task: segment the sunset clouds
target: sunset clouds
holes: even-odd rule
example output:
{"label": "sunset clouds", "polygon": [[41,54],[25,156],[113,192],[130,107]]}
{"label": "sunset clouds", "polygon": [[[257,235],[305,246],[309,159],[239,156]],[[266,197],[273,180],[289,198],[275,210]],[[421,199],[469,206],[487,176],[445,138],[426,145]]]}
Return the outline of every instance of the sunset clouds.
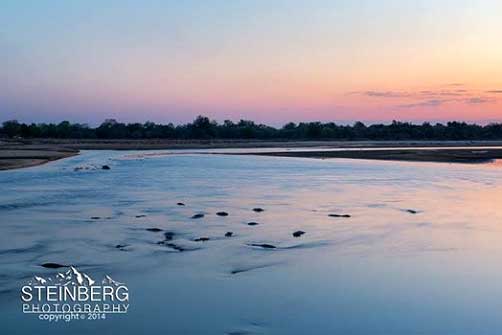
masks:
{"label": "sunset clouds", "polygon": [[[415,108],[419,107],[428,108],[437,107],[445,104],[452,103],[469,105],[492,104],[496,104],[500,100],[497,94],[501,94],[502,90],[493,90],[483,91],[466,88],[450,89],[441,88],[437,89],[430,89],[414,91],[370,91],[352,92],[348,93],[373,98],[380,103],[388,104],[389,107],[410,108]],[[462,84],[457,84],[453,86],[466,87]],[[400,102],[396,104],[396,100]]]}

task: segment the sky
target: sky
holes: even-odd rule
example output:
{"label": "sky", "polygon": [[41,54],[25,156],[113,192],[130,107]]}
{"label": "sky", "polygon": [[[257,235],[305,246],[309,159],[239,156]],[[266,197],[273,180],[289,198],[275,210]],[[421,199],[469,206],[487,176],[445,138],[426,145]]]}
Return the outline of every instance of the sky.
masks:
{"label": "sky", "polygon": [[184,123],[201,114],[220,121],[247,119],[279,126],[289,121],[330,121],[349,123],[359,120],[369,123],[397,120],[414,122],[460,120],[481,123],[502,121],[502,1],[496,0],[320,0],[306,1],[284,0],[265,1],[213,0],[190,1],[34,0],[1,0],[0,5],[0,120],[15,119],[25,122],[57,122],[63,120],[96,124],[109,117],[128,122],[144,121]]}

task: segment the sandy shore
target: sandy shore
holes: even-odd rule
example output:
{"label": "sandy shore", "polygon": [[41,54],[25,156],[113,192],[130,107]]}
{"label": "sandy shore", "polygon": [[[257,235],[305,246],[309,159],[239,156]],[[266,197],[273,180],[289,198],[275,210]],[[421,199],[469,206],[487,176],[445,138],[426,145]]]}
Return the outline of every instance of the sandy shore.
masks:
{"label": "sandy shore", "polygon": [[42,164],[59,159],[73,156],[78,154],[79,151],[71,148],[67,148],[54,145],[29,145],[17,143],[5,142],[0,142],[0,170],[4,170],[28,167]]}
{"label": "sandy shore", "polygon": [[[502,146],[502,141],[350,141],[266,141],[244,140],[100,140],[87,140],[36,139],[32,140],[0,140],[0,170],[20,168],[38,165],[51,161],[72,156],[78,154],[79,150],[150,150],[185,149],[251,148],[279,148],[273,152],[248,152],[240,154],[254,155],[317,158],[321,159],[338,158],[393,160],[441,162],[451,162],[474,163],[485,162],[502,157],[502,149],[492,148],[496,146]],[[309,148],[336,149],[346,148],[349,150],[325,151],[293,151],[281,150],[289,148]],[[473,147],[483,147],[483,149],[477,149]],[[441,149],[436,147],[445,147]]]}
{"label": "sandy shore", "polygon": [[373,150],[363,149],[359,150],[319,151],[289,151],[243,153],[247,155],[294,157],[325,159],[341,158],[358,159],[392,160],[399,161],[412,161],[435,162],[464,163],[482,163],[489,162],[495,159],[502,159],[502,149],[489,148],[477,149],[462,148],[454,149],[424,149],[403,148],[401,149],[391,149]]}

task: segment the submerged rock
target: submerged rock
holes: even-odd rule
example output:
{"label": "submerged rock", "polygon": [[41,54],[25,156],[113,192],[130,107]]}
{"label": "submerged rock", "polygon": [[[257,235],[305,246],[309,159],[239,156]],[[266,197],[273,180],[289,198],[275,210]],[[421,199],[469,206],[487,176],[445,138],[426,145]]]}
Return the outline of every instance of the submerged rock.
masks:
{"label": "submerged rock", "polygon": [[95,170],[98,168],[95,166],[78,166],[74,168],[73,171],[77,171],[86,170],[84,171],[91,170]]}
{"label": "submerged rock", "polygon": [[173,239],[175,234],[172,232],[166,232],[164,233],[165,241],[169,241]]}
{"label": "submerged rock", "polygon": [[254,222],[248,222],[247,225],[251,226],[255,226],[259,224],[260,223]]}
{"label": "submerged rock", "polygon": [[146,228],[147,231],[154,232],[158,232],[162,231],[162,229],[158,228]]}
{"label": "submerged rock", "polygon": [[259,247],[267,249],[275,249],[276,247],[276,246],[269,244],[256,244],[252,243],[254,244],[247,244],[250,246]]}
{"label": "submerged rock", "polygon": [[202,237],[194,239],[194,241],[199,242],[203,242],[208,241],[211,239],[207,237]]}
{"label": "submerged rock", "polygon": [[47,262],[49,263],[45,263],[41,264],[42,267],[47,268],[55,269],[59,268],[68,267],[67,265],[62,265],[62,264]]}
{"label": "submerged rock", "polygon": [[114,247],[122,251],[128,251],[124,248],[126,248],[130,245],[126,244],[118,244]]}
{"label": "submerged rock", "polygon": [[230,215],[226,212],[222,211],[218,212],[217,211],[216,215],[221,216],[226,216]]}
{"label": "submerged rock", "polygon": [[352,216],[348,214],[329,214],[329,217],[340,218],[349,218]]}
{"label": "submerged rock", "polygon": [[104,170],[110,170],[111,168],[107,165],[103,165],[102,168]]}
{"label": "submerged rock", "polygon": [[186,250],[184,248],[173,243],[167,243],[165,244],[168,248],[169,247],[175,250],[179,251],[181,252]]}
{"label": "submerged rock", "polygon": [[205,215],[201,213],[197,213],[199,214],[196,214],[191,217],[193,219],[197,219],[205,217],[203,216]]}
{"label": "submerged rock", "polygon": [[157,242],[157,244],[162,245],[166,244],[166,242],[173,240],[175,233],[171,232],[165,232],[164,235],[164,240]]}
{"label": "submerged rock", "polygon": [[225,237],[231,237],[233,234],[233,232],[226,232],[225,235]]}
{"label": "submerged rock", "polygon": [[303,235],[304,233],[305,235],[305,232],[300,230],[298,231],[296,231],[291,234],[295,237],[299,237]]}
{"label": "submerged rock", "polygon": [[[237,274],[254,270],[261,269],[274,265],[272,264],[264,264],[260,265],[254,265],[235,268],[235,269],[230,271],[230,274]],[[241,333],[244,334],[248,334],[246,333]]]}
{"label": "submerged rock", "polygon": [[181,202],[178,202],[177,205],[180,206],[185,206],[185,204]]}
{"label": "submerged rock", "polygon": [[265,210],[262,208],[253,208],[253,211],[256,212],[262,212]]}

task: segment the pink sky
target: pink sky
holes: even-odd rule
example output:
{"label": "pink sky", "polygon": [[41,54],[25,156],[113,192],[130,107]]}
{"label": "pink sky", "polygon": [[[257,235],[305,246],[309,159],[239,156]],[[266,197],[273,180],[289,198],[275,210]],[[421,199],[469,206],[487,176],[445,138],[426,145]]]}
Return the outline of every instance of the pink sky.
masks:
{"label": "pink sky", "polygon": [[63,119],[93,123],[112,117],[126,121],[188,122],[201,113],[217,120],[245,118],[272,124],[310,120],[352,122],[356,120],[371,122],[397,120],[426,121],[466,120],[484,123],[502,120],[502,45],[500,41],[502,4],[495,1],[353,1],[275,2],[258,1],[249,3],[216,1],[210,5],[197,1],[182,3],[153,2],[144,6],[127,2],[113,1],[105,8],[97,0],[75,4],[35,3],[29,6],[13,2],[6,5],[0,16],[5,24],[0,35],[0,47],[4,55],[0,61],[3,74],[0,78],[0,107],[3,119],[15,118],[24,121],[59,121]]}

